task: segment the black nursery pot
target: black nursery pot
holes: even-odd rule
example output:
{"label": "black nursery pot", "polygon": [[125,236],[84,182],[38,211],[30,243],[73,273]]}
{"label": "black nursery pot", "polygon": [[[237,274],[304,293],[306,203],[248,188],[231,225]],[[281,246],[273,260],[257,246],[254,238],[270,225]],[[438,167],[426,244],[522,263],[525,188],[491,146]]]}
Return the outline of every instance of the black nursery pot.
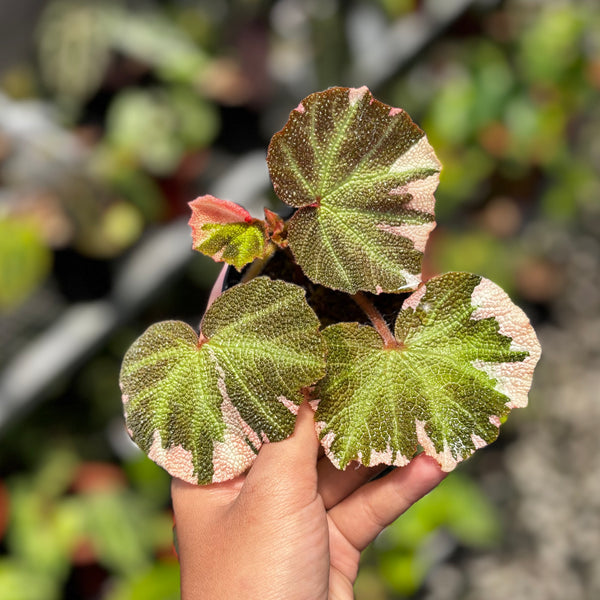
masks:
{"label": "black nursery pot", "polygon": [[[289,251],[277,250],[264,266],[260,275],[298,285],[305,290],[307,302],[316,313],[323,327],[340,322],[357,322],[363,324],[370,324],[369,319],[347,293],[334,290],[313,282],[306,277],[300,268],[294,261]],[[371,300],[384,317],[397,314],[404,300],[409,294],[382,294],[376,295],[364,292]],[[249,265],[240,272],[230,265],[227,269],[221,290],[225,291],[236,285],[241,283]],[[388,326],[393,327],[393,323],[389,322]]]}
{"label": "black nursery pot", "polygon": [[227,290],[241,282],[243,275],[248,267],[246,267],[241,271],[243,272],[239,272],[233,267],[228,265],[225,275],[221,289],[221,293]]}

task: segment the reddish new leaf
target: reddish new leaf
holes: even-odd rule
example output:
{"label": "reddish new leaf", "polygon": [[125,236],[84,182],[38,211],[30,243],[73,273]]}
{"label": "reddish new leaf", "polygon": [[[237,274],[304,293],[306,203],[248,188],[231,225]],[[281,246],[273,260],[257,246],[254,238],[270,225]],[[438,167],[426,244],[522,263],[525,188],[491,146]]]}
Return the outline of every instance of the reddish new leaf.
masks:
{"label": "reddish new leaf", "polygon": [[193,213],[188,224],[192,227],[193,248],[209,256],[218,262],[225,262],[234,266],[239,270],[244,266],[255,259],[264,257],[268,242],[265,225],[261,220],[252,218],[248,211],[235,203],[217,198],[211,195],[205,195],[189,203]]}

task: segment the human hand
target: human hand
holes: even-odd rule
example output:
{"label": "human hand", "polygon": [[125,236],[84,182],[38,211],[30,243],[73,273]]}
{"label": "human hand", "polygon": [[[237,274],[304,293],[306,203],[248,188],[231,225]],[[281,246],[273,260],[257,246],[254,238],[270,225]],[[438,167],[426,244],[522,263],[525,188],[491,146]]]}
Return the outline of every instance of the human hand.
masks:
{"label": "human hand", "polygon": [[357,576],[360,553],[383,529],[439,483],[445,475],[434,460],[424,455],[417,456],[408,466],[397,469],[377,480],[370,481],[383,467],[337,470],[325,456],[319,458],[319,443],[315,431],[312,408],[305,402],[300,408],[294,434],[284,441],[263,445],[254,464],[246,474],[224,483],[197,486],[173,479],[172,493],[180,556],[183,599],[314,600],[322,599],[341,600],[353,598],[353,583]]}
{"label": "human hand", "polygon": [[[360,553],[383,529],[439,483],[445,476],[436,461],[424,455],[416,457],[408,466],[397,469],[377,480],[370,481],[386,467],[336,469],[320,450],[311,405],[307,401],[300,407],[294,434],[286,440],[263,445],[255,462],[247,473],[229,481],[202,486],[192,485],[175,478],[171,484],[181,568],[182,596],[184,600],[229,600],[239,598],[246,600],[343,600],[353,598],[353,584],[357,576]],[[208,300],[209,307],[221,291],[226,269],[222,269]]]}

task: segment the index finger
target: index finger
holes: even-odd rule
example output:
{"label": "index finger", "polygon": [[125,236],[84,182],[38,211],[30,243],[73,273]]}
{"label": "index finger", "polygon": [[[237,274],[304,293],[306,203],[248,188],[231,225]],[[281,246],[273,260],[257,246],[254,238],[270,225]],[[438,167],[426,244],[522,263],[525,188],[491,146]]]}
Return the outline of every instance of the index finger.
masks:
{"label": "index finger", "polygon": [[366,484],[361,487],[329,511],[329,516],[339,531],[354,548],[361,551],[388,525],[404,512],[414,503],[433,489],[443,480],[446,475],[435,460],[421,453],[406,466],[398,468],[386,476]]}

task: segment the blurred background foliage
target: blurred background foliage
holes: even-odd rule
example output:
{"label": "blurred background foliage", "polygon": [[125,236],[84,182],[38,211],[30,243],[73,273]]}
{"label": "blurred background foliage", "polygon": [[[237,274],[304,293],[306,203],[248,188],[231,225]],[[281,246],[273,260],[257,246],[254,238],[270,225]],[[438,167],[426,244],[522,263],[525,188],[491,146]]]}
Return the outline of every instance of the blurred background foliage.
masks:
{"label": "blurred background foliage", "polygon": [[444,165],[437,200],[438,225],[430,242],[427,272],[474,271],[502,284],[533,319],[545,350],[528,409],[512,416],[495,444],[475,456],[380,536],[365,553],[356,591],[359,600],[426,599],[586,599],[600,597],[600,454],[598,388],[600,384],[600,8],[595,0],[349,0],[200,0],[128,1],[25,0],[0,6],[0,471],[0,599],[12,600],[178,598],[178,569],[172,543],[168,477],[131,446],[124,431],[117,383],[121,357],[130,343],[153,321],[175,317],[197,324],[216,271],[210,260],[192,255],[186,227],[188,200],[210,191],[255,208],[273,202],[263,162],[268,141],[303,95],[333,85],[369,85],[379,100],[405,108],[425,130]]}

